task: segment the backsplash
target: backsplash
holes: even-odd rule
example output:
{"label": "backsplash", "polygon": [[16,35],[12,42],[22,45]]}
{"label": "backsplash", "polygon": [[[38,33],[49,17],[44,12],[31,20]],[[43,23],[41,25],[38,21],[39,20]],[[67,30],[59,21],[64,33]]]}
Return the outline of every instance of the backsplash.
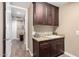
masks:
{"label": "backsplash", "polygon": [[34,27],[34,31],[37,32],[53,32],[53,26],[41,25],[35,25]]}
{"label": "backsplash", "polygon": [[33,26],[33,31],[38,33],[42,35],[42,34],[45,35],[49,35],[54,33],[52,32],[54,32],[56,27],[52,26],[44,25],[37,25]]}

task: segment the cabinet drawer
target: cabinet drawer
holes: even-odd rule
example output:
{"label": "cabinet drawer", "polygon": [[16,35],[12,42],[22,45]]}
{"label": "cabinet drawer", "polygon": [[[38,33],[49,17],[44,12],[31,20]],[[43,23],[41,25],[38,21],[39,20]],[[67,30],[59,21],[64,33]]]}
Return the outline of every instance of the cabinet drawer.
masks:
{"label": "cabinet drawer", "polygon": [[50,43],[46,42],[42,42],[42,43],[39,44],[41,45],[48,45]]}
{"label": "cabinet drawer", "polygon": [[44,48],[49,47],[49,43],[47,42],[43,42],[39,44],[40,48]]}

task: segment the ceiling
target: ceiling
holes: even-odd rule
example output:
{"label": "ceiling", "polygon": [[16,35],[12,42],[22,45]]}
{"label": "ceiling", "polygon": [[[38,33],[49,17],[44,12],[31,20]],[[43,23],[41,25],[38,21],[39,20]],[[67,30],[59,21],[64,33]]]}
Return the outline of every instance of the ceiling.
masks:
{"label": "ceiling", "polygon": [[10,2],[11,6],[12,5],[18,6],[24,8],[28,8],[31,2]]}
{"label": "ceiling", "polygon": [[47,2],[50,4],[54,5],[58,7],[60,7],[69,2]]}
{"label": "ceiling", "polygon": [[[10,4],[17,6],[19,6],[24,8],[28,8],[31,2],[10,2]],[[59,7],[69,2],[48,2],[48,3]]]}

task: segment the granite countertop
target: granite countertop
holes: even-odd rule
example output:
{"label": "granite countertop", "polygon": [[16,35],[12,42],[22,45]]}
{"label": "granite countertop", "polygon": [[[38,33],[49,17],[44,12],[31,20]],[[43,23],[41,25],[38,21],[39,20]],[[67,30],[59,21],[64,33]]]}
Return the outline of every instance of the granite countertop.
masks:
{"label": "granite countertop", "polygon": [[50,35],[52,36],[47,36],[39,37],[35,37],[33,36],[32,38],[37,41],[41,41],[52,40],[58,38],[64,38],[64,36],[56,35]]}

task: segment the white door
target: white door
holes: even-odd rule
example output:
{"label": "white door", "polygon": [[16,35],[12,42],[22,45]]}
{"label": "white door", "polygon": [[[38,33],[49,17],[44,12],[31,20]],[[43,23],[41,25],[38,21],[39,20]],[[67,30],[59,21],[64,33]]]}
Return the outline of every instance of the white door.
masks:
{"label": "white door", "polygon": [[3,4],[4,3],[0,2],[0,57],[3,56]]}

